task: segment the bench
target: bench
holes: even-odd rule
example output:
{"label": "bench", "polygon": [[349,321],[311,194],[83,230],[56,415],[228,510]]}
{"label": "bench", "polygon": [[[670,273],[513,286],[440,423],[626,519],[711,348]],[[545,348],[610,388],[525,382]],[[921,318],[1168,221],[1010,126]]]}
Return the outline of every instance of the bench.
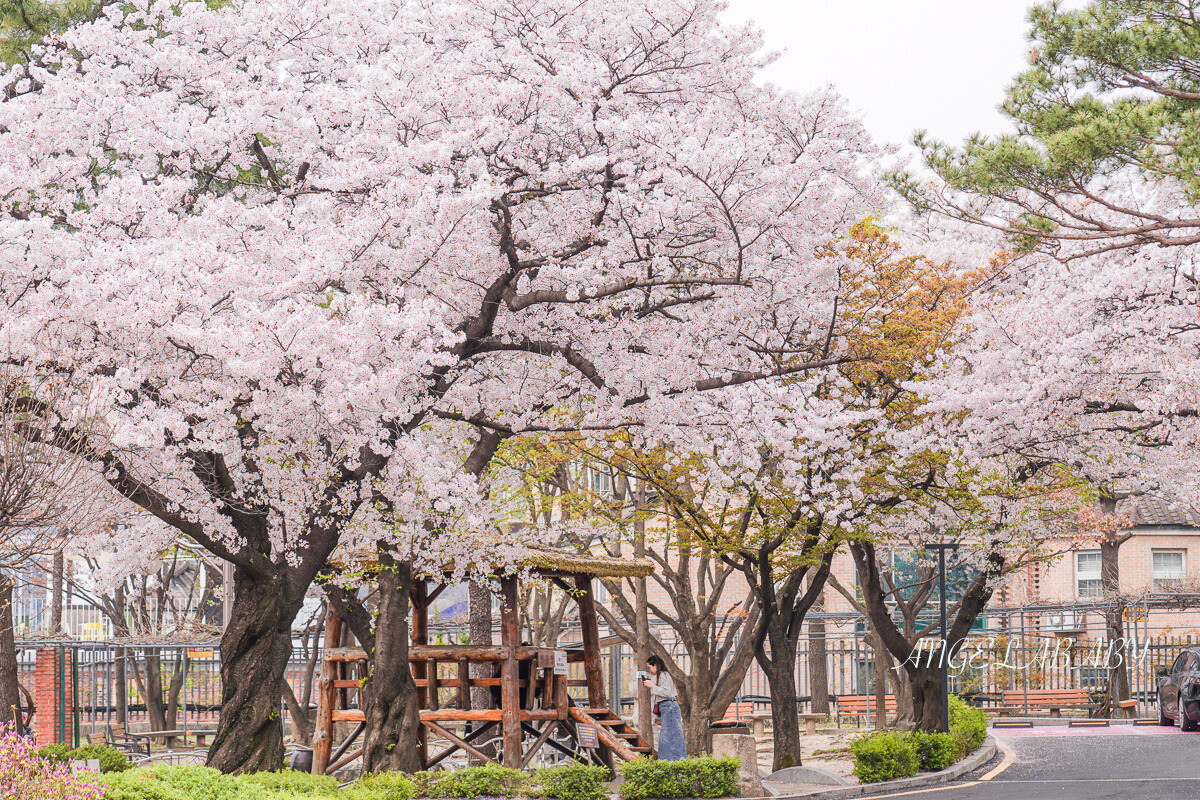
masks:
{"label": "bench", "polygon": [[[773,717],[768,703],[764,703],[761,699],[748,702],[732,703],[720,723],[725,723],[750,721],[753,735],[760,737],[765,736],[765,722]],[[805,733],[813,736],[816,732],[816,724],[826,719],[827,715],[818,713],[798,713],[798,717],[805,725]],[[754,707],[766,705],[765,709]]]}
{"label": "bench", "polygon": [[126,735],[138,739],[164,739],[168,750],[175,750],[176,739],[185,739],[189,736],[194,736],[198,746],[205,746],[207,736],[213,735],[216,731],[203,729],[191,729],[187,730],[179,729],[157,731],[145,731]]}
{"label": "bench", "polygon": [[[877,708],[875,695],[848,695],[837,697],[837,721],[840,728],[842,717],[871,717]],[[897,708],[895,695],[885,695],[884,712],[896,712]]]}
{"label": "bench", "polygon": [[1096,708],[1098,704],[1089,701],[1089,693],[1086,688],[1074,689],[1007,690],[1003,692],[1004,708],[986,709],[1000,713],[1018,710],[1027,707],[1031,709],[1049,709],[1051,717],[1060,717],[1062,709],[1080,709],[1091,710]]}
{"label": "bench", "polygon": [[108,744],[129,754],[135,753],[140,754],[144,752],[145,756],[150,756],[150,743],[127,733],[123,725],[113,725],[107,729],[106,735]]}
{"label": "bench", "polygon": [[770,711],[755,710],[756,703],[750,702],[735,702],[730,705],[726,711],[721,723],[740,722],[749,721],[754,736],[765,736],[765,720],[771,717]]}

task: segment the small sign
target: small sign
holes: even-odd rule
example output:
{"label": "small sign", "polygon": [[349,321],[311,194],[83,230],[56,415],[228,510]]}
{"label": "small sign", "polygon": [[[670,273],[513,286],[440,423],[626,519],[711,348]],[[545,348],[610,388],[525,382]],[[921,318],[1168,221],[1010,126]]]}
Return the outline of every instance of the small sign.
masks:
{"label": "small sign", "polygon": [[551,669],[554,665],[554,652],[547,650],[539,650],[537,654],[538,656],[538,669]]}
{"label": "small sign", "polygon": [[214,651],[211,649],[205,649],[187,648],[187,657],[191,659],[204,658],[212,658]]}
{"label": "small sign", "polygon": [[563,650],[556,650],[554,653],[554,658],[553,675],[568,675],[567,652]]}
{"label": "small sign", "polygon": [[577,740],[580,747],[594,749],[599,747],[598,735],[595,726],[591,724],[580,723],[576,725],[577,733]]}
{"label": "small sign", "polygon": [[76,760],[72,759],[70,762],[70,769],[72,773],[77,774],[87,771],[98,773],[100,772],[100,763],[99,759]]}

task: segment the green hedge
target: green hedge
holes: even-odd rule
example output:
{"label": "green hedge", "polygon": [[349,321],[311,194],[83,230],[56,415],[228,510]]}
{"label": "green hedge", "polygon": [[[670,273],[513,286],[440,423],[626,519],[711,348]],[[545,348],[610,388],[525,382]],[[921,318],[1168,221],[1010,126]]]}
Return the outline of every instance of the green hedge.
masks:
{"label": "green hedge", "polygon": [[[342,798],[334,778],[287,770],[274,773],[269,772],[230,776],[211,768],[195,765],[156,765],[104,776],[107,800],[311,800],[324,797]],[[373,793],[360,800],[382,800],[382,794]]]}
{"label": "green hedge", "polygon": [[281,772],[226,775],[206,767],[191,765],[155,765],[103,776],[106,800],[321,800],[326,797],[341,800],[412,800],[415,795],[439,798],[469,798],[522,795],[559,800],[604,800],[609,796],[606,784],[610,774],[607,768],[575,765],[540,770],[532,775],[524,771],[494,766],[473,767],[447,772],[422,772],[410,777],[401,773],[384,773],[366,776],[344,791],[339,791],[335,778],[286,770]]}
{"label": "green hedge", "polygon": [[919,757],[916,737],[910,733],[893,731],[856,738],[851,744],[851,750],[855,760],[854,774],[864,783],[888,780],[911,776],[915,774],[919,765]]}
{"label": "green hedge", "polygon": [[413,781],[409,776],[399,772],[384,772],[376,774],[364,776],[359,782],[345,792],[343,796],[346,800],[410,800],[414,797],[415,789]]}
{"label": "green hedge", "polygon": [[732,757],[719,758],[706,757],[684,759],[677,761],[662,761],[639,759],[625,763],[620,770],[623,781],[620,787],[621,796],[630,800],[643,800],[647,798],[662,798],[715,797],[736,796],[739,761]]}
{"label": "green hedge", "polygon": [[476,798],[484,796],[498,796],[511,797],[519,794],[529,781],[530,776],[521,770],[491,765],[440,772],[423,771],[413,774],[416,796],[435,798]]}
{"label": "green hedge", "polygon": [[562,766],[537,770],[533,776],[532,785],[527,794],[553,800],[606,800],[610,793],[606,785],[610,775],[608,768],[579,764],[571,764]]}
{"label": "green hedge", "polygon": [[949,767],[958,760],[960,751],[954,737],[950,734],[939,732],[913,732],[913,738],[918,754],[919,768],[924,771],[939,771]]}
{"label": "green hedge", "polygon": [[72,760],[85,760],[95,759],[100,762],[100,769],[101,773],[122,772],[132,767],[123,752],[110,746],[98,744],[86,744],[72,750],[66,743],[56,743],[44,746],[36,752],[38,756],[56,762],[64,762]]}
{"label": "green hedge", "polygon": [[987,736],[987,715],[982,709],[971,707],[957,696],[951,695],[949,699],[950,733],[903,732],[893,731],[859,737],[852,742],[851,749],[855,759],[854,773],[865,783],[912,776],[918,770],[935,771],[944,769],[978,749]]}
{"label": "green hedge", "polygon": [[950,734],[954,739],[959,748],[961,758],[973,752],[983,743],[987,735],[987,715],[983,709],[970,706],[958,696],[951,695],[949,699],[949,710]]}

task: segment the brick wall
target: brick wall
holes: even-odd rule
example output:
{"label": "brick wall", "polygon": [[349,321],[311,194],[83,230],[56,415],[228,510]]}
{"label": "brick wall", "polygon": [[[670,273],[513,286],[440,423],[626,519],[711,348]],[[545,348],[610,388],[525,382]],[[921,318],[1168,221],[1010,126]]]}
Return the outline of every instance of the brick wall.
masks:
{"label": "brick wall", "polygon": [[[73,729],[75,701],[73,676],[71,671],[72,655],[71,650],[50,647],[37,649],[33,693],[37,711],[34,723],[36,743],[41,746],[57,742],[73,743]],[[60,703],[60,687],[65,701]],[[60,705],[62,709],[62,724],[60,728]]]}

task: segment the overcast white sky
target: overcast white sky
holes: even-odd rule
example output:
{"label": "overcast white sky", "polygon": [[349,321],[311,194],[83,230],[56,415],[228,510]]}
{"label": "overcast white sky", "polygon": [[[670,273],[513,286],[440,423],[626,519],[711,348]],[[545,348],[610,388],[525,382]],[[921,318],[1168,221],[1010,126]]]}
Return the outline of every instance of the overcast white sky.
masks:
{"label": "overcast white sky", "polygon": [[779,86],[804,91],[831,84],[860,112],[869,130],[880,140],[907,144],[914,129],[924,128],[937,138],[958,142],[974,131],[995,134],[1010,130],[1005,119],[996,109],[1011,78],[1027,67],[1026,10],[1034,3],[1023,0],[729,0],[729,20],[754,20],[765,33],[768,49],[783,51],[782,58],[769,69],[764,77]]}

